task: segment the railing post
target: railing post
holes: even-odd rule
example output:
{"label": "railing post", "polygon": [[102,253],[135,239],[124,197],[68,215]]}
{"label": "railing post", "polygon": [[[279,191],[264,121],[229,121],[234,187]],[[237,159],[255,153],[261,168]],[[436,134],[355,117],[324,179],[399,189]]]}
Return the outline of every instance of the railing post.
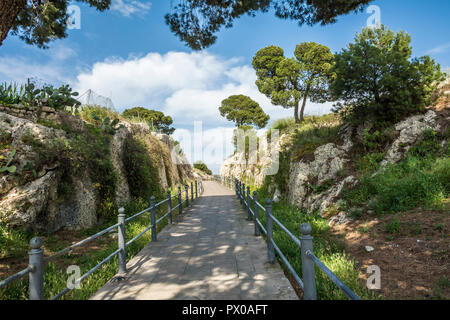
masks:
{"label": "railing post", "polygon": [[259,236],[260,235],[260,231],[258,223],[259,217],[259,208],[257,202],[258,200],[257,195],[257,191],[255,191],[254,190],[253,195],[254,203],[253,201],[254,207],[254,219],[255,227],[254,232],[255,236]]}
{"label": "railing post", "polygon": [[199,181],[195,180],[195,195],[197,199],[198,197],[198,182]]}
{"label": "railing post", "polygon": [[242,195],[243,202],[242,204],[244,209],[245,209],[246,203],[245,195],[246,193],[245,183],[243,183],[242,186],[242,193],[241,191]]}
{"label": "railing post", "polygon": [[269,263],[274,263],[275,261],[275,255],[273,243],[273,223],[271,215],[272,215],[272,208],[271,201],[270,199],[266,199],[265,205],[266,213],[266,219],[267,239],[268,259]]}
{"label": "railing post", "polygon": [[168,216],[169,224],[172,224],[173,220],[172,222],[172,201],[171,190],[169,190],[167,191],[168,199]]}
{"label": "railing post", "polygon": [[307,223],[301,224],[300,229],[302,236],[300,236],[301,246],[302,271],[304,287],[304,300],[316,300],[317,298],[314,261],[309,257],[308,253],[313,253],[313,238],[310,234],[312,230],[311,226]]}
{"label": "railing post", "polygon": [[191,204],[193,204],[194,196],[194,189],[193,182],[191,182]]}
{"label": "railing post", "polygon": [[234,182],[235,184],[235,191],[237,198],[238,196],[238,181],[236,178]]}
{"label": "railing post", "polygon": [[179,214],[181,217],[182,213],[182,203],[181,190],[181,186],[178,186],[178,204]]}
{"label": "railing post", "polygon": [[29,260],[29,264],[33,269],[29,273],[29,300],[44,300],[44,250],[41,248],[42,244],[42,238],[36,237],[31,239],[30,243]]}
{"label": "railing post", "polygon": [[125,210],[123,207],[118,209],[118,224],[119,222],[118,231],[118,249],[120,250],[118,254],[118,273],[121,274],[126,273],[126,238],[125,217]]}
{"label": "railing post", "polygon": [[186,207],[189,207],[189,194],[188,196],[189,187],[187,183],[185,186],[186,203]]}
{"label": "railing post", "polygon": [[151,240],[153,241],[157,241],[156,221],[156,212],[155,201],[155,197],[153,196],[151,196],[150,201],[151,224],[152,228],[151,229]]}
{"label": "railing post", "polygon": [[250,198],[251,200],[250,188],[251,187],[247,186],[247,211],[248,215],[247,220],[250,221],[252,220],[251,207],[251,203]]}

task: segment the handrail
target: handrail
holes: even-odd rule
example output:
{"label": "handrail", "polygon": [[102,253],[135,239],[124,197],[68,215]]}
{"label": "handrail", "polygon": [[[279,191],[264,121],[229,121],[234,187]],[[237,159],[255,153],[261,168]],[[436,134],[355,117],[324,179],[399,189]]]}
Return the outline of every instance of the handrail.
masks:
{"label": "handrail", "polygon": [[[300,229],[303,235],[299,239],[275,217],[272,215],[271,202],[270,198],[266,200],[266,206],[261,205],[256,199],[256,190],[253,198],[248,191],[250,189],[245,190],[245,185],[237,179],[228,177],[223,177],[217,180],[232,189],[233,183],[234,181],[234,189],[239,200],[248,213],[249,221],[252,214],[255,227],[255,235],[259,235],[256,229],[262,230],[267,237],[268,254],[270,263],[274,258],[274,251],[276,251],[296,281],[304,291],[304,299],[316,300],[316,283],[314,269],[314,264],[318,266],[343,293],[349,298],[353,300],[360,300],[360,298],[350,289],[327,267],[314,254],[312,250],[312,243],[313,237],[310,236],[311,228],[310,224],[302,224]],[[273,222],[280,227],[283,232],[288,235],[291,239],[301,250],[302,262],[303,282],[300,278],[286,257],[282,252],[273,239]],[[266,223],[267,229],[263,226],[261,222],[255,214],[255,209],[261,209],[266,215]]]}
{"label": "handrail", "polygon": [[[104,229],[50,256],[44,257],[44,251],[41,249],[42,241],[40,237],[36,237],[31,240],[30,245],[32,249],[29,253],[30,255],[30,264],[26,269],[14,274],[0,282],[0,288],[7,286],[10,283],[25,276],[30,273],[30,281],[29,285],[30,291],[30,299],[43,300],[44,296],[44,285],[43,272],[45,263],[55,258],[65,254],[100,237],[115,228],[118,228],[118,249],[112,253],[78,279],[74,280],[76,284],[80,283],[104,264],[112,259],[114,256],[119,255],[119,273],[126,270],[126,257],[125,252],[126,248],[148,231],[152,229],[152,240],[156,240],[156,225],[165,219],[169,217],[169,223],[172,223],[172,213],[177,209],[182,215],[183,203],[189,204],[189,192],[191,200],[196,199],[204,192],[203,185],[201,180],[195,180],[195,192],[194,189],[194,182],[190,182],[191,188],[186,184],[185,190],[181,192],[181,186],[177,187],[179,192],[172,196],[169,189],[167,198],[155,204],[152,196],[149,207],[125,219],[125,212],[124,208],[119,208],[119,222]],[[149,227],[125,243],[125,224],[150,210],[152,222]],[[167,202],[169,202],[169,211],[156,220],[156,209]],[[51,299],[53,300],[59,299],[68,292],[72,290],[72,288],[67,287]],[[175,206],[170,205],[173,198],[178,198],[178,204]],[[186,198],[181,202],[183,192]]]}
{"label": "handrail", "polygon": [[28,267],[17,273],[1,281],[0,282],[0,288],[5,286],[9,284],[9,283],[13,281],[21,278],[25,276],[30,272],[33,270],[33,266],[29,265]]}
{"label": "handrail", "polygon": [[119,223],[116,224],[111,226],[91,236],[80,241],[79,242],[59,251],[56,253],[50,256],[44,257],[44,261],[49,261],[53,259],[71,251],[75,248],[81,246],[90,242],[119,226]]}
{"label": "handrail", "polygon": [[353,300],[360,300],[360,298],[349,288],[324,264],[320,261],[320,259],[315,256],[312,252],[308,250],[306,253],[313,261],[330,279],[333,282],[342,290],[347,297]]}

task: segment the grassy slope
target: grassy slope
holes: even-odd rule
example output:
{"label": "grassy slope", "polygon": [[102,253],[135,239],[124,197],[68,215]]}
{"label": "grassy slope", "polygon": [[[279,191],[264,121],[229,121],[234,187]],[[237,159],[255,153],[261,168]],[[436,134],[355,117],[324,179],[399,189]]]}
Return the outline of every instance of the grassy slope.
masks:
{"label": "grassy slope", "polygon": [[[448,139],[448,133],[426,132],[424,140],[412,148],[405,159],[399,163],[390,166],[380,174],[373,176],[373,173],[379,169],[379,162],[383,159],[379,155],[384,144],[392,135],[390,127],[373,137],[367,136],[356,157],[357,168],[351,168],[362,181],[352,190],[347,190],[343,197],[345,201],[340,201],[338,207],[330,209],[330,214],[336,213],[340,210],[349,210],[354,219],[360,216],[367,210],[372,209],[378,214],[385,214],[422,206],[433,209],[440,209],[449,195],[450,167],[449,148],[441,148],[441,142]],[[284,201],[273,205],[274,215],[290,230],[298,237],[300,223],[307,222],[312,225],[316,255],[341,279],[363,299],[383,298],[378,294],[366,288],[353,260],[346,254],[344,243],[332,236],[326,219],[317,214],[303,211]],[[272,196],[268,192],[268,185],[274,182],[282,189],[287,183],[290,162],[306,156],[315,149],[315,146],[331,142],[335,142],[339,124],[334,120],[331,127],[319,125],[324,122],[330,123],[328,116],[321,118],[316,118],[314,123],[309,122],[300,129],[290,119],[284,119],[274,124],[273,128],[289,133],[295,138],[280,157],[280,171],[275,177],[267,177],[264,186],[258,190],[260,200]],[[274,239],[291,262],[298,274],[301,274],[301,263],[299,250],[282,231],[275,228]],[[344,298],[335,285],[317,269],[318,295],[320,299],[340,299]]]}

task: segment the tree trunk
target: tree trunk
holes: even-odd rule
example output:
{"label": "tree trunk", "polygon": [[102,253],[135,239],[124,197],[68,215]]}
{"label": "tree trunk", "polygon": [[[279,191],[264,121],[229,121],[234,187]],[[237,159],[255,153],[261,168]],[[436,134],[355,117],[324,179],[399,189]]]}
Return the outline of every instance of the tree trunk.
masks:
{"label": "tree trunk", "polygon": [[303,122],[304,120],[304,112],[306,104],[306,101],[309,94],[310,89],[310,85],[308,84],[305,92],[303,100],[302,105],[300,112],[300,122]]}
{"label": "tree trunk", "polygon": [[299,100],[295,100],[295,104],[294,115],[295,123],[300,123],[300,121],[298,117],[299,104]]}
{"label": "tree trunk", "polygon": [[17,17],[21,10],[25,8],[26,4],[26,0],[0,0],[0,46],[2,45],[3,41],[7,36]]}

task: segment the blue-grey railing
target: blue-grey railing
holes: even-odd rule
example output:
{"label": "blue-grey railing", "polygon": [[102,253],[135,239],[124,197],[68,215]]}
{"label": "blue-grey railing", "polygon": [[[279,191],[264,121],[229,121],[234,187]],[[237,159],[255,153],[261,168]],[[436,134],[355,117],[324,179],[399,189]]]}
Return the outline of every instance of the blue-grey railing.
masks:
{"label": "blue-grey railing", "polygon": [[[234,189],[239,200],[243,207],[247,212],[247,218],[249,221],[253,220],[255,227],[255,236],[259,236],[261,230],[267,238],[267,245],[268,259],[271,263],[275,262],[275,251],[303,291],[305,300],[316,300],[317,296],[315,272],[315,265],[326,274],[332,282],[336,284],[347,297],[352,300],[360,300],[360,298],[349,288],[322,262],[314,255],[313,248],[313,238],[311,235],[312,227],[307,223],[301,224],[300,229],[301,235],[299,239],[281,223],[277,218],[272,215],[272,207],[270,199],[266,199],[264,207],[258,201],[257,192],[253,191],[253,197],[250,193],[250,186],[247,186],[242,182],[235,178],[222,176],[215,179],[231,189]],[[302,275],[302,280],[296,272],[287,258],[275,242],[273,238],[273,225],[274,223],[287,234],[290,239],[301,249]],[[265,212],[266,222],[265,229],[259,218],[259,211]]]}
{"label": "blue-grey railing", "polygon": [[[118,228],[118,249],[116,250],[94,267],[79,278],[75,280],[75,285],[80,283],[106,263],[117,255],[118,257],[118,273],[123,274],[127,272],[126,265],[126,248],[151,229],[152,241],[157,241],[157,235],[156,228],[157,224],[168,217],[169,224],[172,224],[172,213],[178,208],[178,215],[182,215],[183,204],[186,203],[187,208],[189,205],[189,185],[186,183],[184,200],[182,200],[182,189],[179,185],[177,194],[172,195],[170,190],[167,191],[167,198],[155,204],[155,197],[152,196],[150,200],[150,206],[144,210],[126,218],[124,207],[118,210],[118,223],[111,226],[50,256],[44,257],[43,243],[41,237],[36,237],[30,240],[29,263],[27,268],[1,281],[0,282],[0,288],[4,287],[14,281],[29,275],[29,300],[44,300],[44,271],[46,263],[60,256],[70,252],[74,249],[84,245],[104,235],[113,229]],[[146,212],[150,212],[150,226],[130,240],[126,243],[126,223],[140,216]],[[201,180],[191,182],[190,188],[191,204],[205,191]],[[156,208],[168,202],[168,212],[158,219],[156,219]],[[72,288],[67,287],[51,299],[54,300],[58,299],[68,292],[72,290]],[[178,198],[178,204],[172,207],[172,199]]]}

